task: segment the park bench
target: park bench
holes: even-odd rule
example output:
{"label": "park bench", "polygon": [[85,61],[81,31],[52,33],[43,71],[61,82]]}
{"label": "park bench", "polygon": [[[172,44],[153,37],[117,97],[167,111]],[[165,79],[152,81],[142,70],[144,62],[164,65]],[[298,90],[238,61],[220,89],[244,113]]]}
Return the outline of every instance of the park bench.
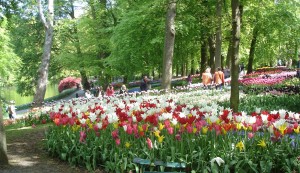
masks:
{"label": "park bench", "polygon": [[186,165],[185,163],[173,162],[169,162],[157,161],[151,162],[149,159],[135,158],[133,159],[133,163],[135,163],[138,165],[140,173],[172,173],[181,172],[185,172]]}

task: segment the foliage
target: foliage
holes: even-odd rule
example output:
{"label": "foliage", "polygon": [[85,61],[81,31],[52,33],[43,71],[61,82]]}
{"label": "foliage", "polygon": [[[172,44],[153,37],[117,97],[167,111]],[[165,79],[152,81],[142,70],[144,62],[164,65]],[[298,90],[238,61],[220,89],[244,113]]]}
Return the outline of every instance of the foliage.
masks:
{"label": "foliage", "polygon": [[[241,99],[239,106],[239,110],[241,110],[247,112],[251,112],[255,111],[255,109],[259,107],[263,110],[275,110],[282,109],[289,110],[295,112],[300,112],[300,109],[298,105],[300,104],[300,96],[299,94],[295,95],[286,95],[288,94],[276,95],[269,94],[267,95],[248,95],[248,96]],[[218,104],[222,105],[226,107],[229,106],[229,102],[225,102],[224,103],[220,103]]]}
{"label": "foliage", "polygon": [[68,89],[77,87],[79,84],[80,86],[81,80],[80,78],[69,77],[67,77],[63,79],[59,82],[58,90],[60,93],[65,90]]}
{"label": "foliage", "polygon": [[15,54],[12,48],[11,41],[9,37],[9,33],[7,30],[7,21],[5,17],[0,13],[0,85],[3,86],[8,84],[12,84],[15,77],[15,75],[18,71],[21,64],[20,58]]}

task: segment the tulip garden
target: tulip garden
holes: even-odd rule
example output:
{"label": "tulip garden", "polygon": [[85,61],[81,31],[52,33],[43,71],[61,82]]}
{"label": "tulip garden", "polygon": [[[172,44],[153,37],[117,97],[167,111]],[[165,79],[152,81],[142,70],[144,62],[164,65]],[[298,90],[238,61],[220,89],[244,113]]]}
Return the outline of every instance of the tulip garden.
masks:
{"label": "tulip garden", "polygon": [[[48,114],[53,125],[47,133],[47,148],[50,154],[68,162],[72,165],[83,166],[91,171],[100,168],[108,172],[139,172],[139,166],[132,162],[134,158],[148,159],[152,162],[158,161],[186,163],[185,172],[300,172],[300,128],[298,124],[300,120],[299,101],[299,93],[287,96],[284,92],[281,96],[270,96],[287,100],[293,98],[296,103],[294,112],[283,108],[273,109],[269,106],[267,110],[262,103],[263,97],[269,97],[265,94],[251,96],[241,92],[240,97],[241,103],[240,108],[244,109],[251,102],[246,112],[242,110],[238,113],[234,113],[227,107],[230,96],[230,90],[204,90],[200,88],[175,88],[171,93],[161,94],[156,90],[151,93],[133,94],[127,96],[109,97],[101,99],[97,98],[75,98],[69,101],[61,102],[51,106],[49,110],[41,114]],[[296,80],[292,77],[295,72],[275,71],[265,80],[266,86],[282,83],[287,80]],[[262,77],[267,74],[258,74],[241,80],[241,86],[254,85],[261,86]],[[271,104],[276,106],[276,100]]]}

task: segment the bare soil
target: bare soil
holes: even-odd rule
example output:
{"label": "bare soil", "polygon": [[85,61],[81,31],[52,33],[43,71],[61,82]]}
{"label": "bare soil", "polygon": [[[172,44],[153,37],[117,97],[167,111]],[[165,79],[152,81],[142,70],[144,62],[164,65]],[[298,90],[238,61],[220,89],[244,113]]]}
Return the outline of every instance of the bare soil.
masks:
{"label": "bare soil", "polygon": [[[68,163],[52,157],[48,155],[43,141],[45,141],[45,133],[47,129],[47,126],[43,126],[35,129],[29,128],[11,129],[6,131],[7,141],[7,148],[9,161],[9,165],[5,166],[0,166],[0,172],[3,173],[85,173],[89,172],[84,168],[70,166]],[[100,173],[104,173],[104,171],[98,170],[94,172]],[[14,130],[20,130],[20,132],[15,133]]]}

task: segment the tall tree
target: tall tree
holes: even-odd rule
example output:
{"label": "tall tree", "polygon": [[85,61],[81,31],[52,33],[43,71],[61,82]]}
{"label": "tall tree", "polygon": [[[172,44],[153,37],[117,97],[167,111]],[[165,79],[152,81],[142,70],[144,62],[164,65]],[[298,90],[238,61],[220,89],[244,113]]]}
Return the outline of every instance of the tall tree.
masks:
{"label": "tall tree", "polygon": [[48,0],[48,11],[47,18],[46,20],[45,15],[42,9],[42,7],[41,0],[36,0],[38,1],[38,5],[39,13],[40,17],[45,29],[45,39],[42,58],[42,61],[39,68],[38,73],[39,78],[38,79],[35,93],[34,98],[34,106],[36,107],[41,106],[44,99],[45,94],[47,85],[49,67],[51,55],[51,51],[53,39],[53,29],[54,9],[54,5],[53,0]]}
{"label": "tall tree", "polygon": [[169,0],[168,4],[168,8],[167,12],[166,21],[165,38],[164,49],[163,61],[162,86],[163,89],[167,90],[171,89],[172,73],[173,54],[174,52],[175,32],[175,26],[176,6],[176,0]]}
{"label": "tall tree", "polygon": [[239,100],[239,85],[238,81],[239,73],[239,66],[238,68],[239,62],[239,53],[240,33],[241,15],[240,8],[240,4],[239,0],[231,0],[232,16],[232,53],[233,51],[231,58],[231,91],[230,102],[230,106],[234,112],[238,112]]}
{"label": "tall tree", "polygon": [[0,165],[6,165],[8,164],[7,149],[6,140],[6,136],[4,127],[3,122],[2,103],[2,101],[0,101]]}
{"label": "tall tree", "polygon": [[216,38],[215,55],[215,67],[221,67],[221,55],[222,39],[222,8],[223,0],[217,0],[216,9],[217,19],[217,23]]}
{"label": "tall tree", "polygon": [[[10,41],[6,28],[7,21],[3,14],[0,11],[0,63],[0,82],[3,82],[9,75],[13,74],[20,64],[20,61],[18,57],[14,54],[12,49],[10,47]],[[1,98],[0,103],[0,165],[4,165],[8,164],[7,151],[6,138],[4,126],[3,121],[3,113],[2,108],[3,108]]]}

